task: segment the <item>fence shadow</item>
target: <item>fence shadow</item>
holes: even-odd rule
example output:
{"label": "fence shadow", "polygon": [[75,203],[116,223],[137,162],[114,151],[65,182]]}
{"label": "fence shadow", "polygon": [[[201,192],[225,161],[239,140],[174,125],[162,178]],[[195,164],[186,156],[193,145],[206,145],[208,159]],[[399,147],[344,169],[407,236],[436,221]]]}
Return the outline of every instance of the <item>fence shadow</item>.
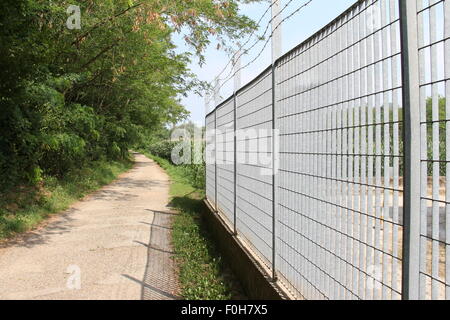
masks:
{"label": "fence shadow", "polygon": [[151,223],[141,222],[150,226],[150,238],[149,243],[145,243],[138,241],[133,241],[147,248],[147,260],[146,267],[143,279],[139,280],[125,274],[123,276],[128,279],[141,284],[141,300],[176,300],[181,299],[179,295],[179,289],[175,263],[173,259],[174,254],[171,242],[171,227],[173,216],[176,213],[145,209],[153,213],[153,219]]}

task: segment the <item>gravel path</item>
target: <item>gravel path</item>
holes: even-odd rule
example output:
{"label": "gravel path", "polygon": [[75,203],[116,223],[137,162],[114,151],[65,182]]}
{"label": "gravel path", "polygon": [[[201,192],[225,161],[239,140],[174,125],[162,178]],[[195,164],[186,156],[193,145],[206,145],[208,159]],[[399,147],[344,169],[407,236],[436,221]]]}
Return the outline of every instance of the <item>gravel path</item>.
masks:
{"label": "gravel path", "polygon": [[170,231],[172,213],[168,208],[169,179],[165,172],[151,160],[140,154],[135,154],[136,164],[132,170],[124,174],[115,182],[105,187],[72,206],[69,210],[48,220],[45,226],[0,245],[0,299],[176,299],[178,291],[177,279],[173,262],[171,258]]}

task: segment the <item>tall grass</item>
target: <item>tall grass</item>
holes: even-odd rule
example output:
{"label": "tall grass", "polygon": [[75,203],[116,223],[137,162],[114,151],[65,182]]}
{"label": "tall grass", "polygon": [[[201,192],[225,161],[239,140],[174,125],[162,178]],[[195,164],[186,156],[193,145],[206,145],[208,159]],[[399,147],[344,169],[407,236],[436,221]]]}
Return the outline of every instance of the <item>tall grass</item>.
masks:
{"label": "tall grass", "polygon": [[178,211],[173,223],[172,238],[175,254],[175,258],[179,267],[179,278],[181,286],[181,294],[183,298],[197,300],[215,300],[238,299],[244,298],[241,288],[231,271],[223,261],[201,217],[201,213],[205,208],[202,202],[205,191],[194,186],[190,176],[186,174],[186,166],[176,166],[166,159],[147,154],[159,164],[169,175],[171,179],[170,193],[171,197],[171,206]]}

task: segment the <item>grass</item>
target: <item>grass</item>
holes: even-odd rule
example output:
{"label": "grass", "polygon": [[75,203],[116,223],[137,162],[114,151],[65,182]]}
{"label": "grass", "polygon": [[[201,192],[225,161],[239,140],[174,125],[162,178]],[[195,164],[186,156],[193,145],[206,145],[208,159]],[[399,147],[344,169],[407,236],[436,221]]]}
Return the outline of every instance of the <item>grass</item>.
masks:
{"label": "grass", "polygon": [[237,281],[230,270],[223,261],[204,225],[201,216],[201,212],[204,208],[202,201],[204,194],[204,190],[199,190],[192,186],[186,175],[185,168],[172,165],[169,161],[152,155],[146,154],[154,160],[167,172],[171,179],[170,193],[171,197],[171,206],[179,212],[174,218],[172,236],[176,261],[179,267],[179,279],[181,287],[181,294],[183,298],[193,300],[216,300],[239,299],[245,298]]}
{"label": "grass", "polygon": [[15,191],[0,195],[0,239],[9,238],[16,234],[30,230],[41,222],[50,215],[60,212],[68,208],[72,204],[86,195],[115,180],[119,174],[124,172],[132,167],[132,161],[114,162],[98,161],[93,163],[88,167],[81,168],[67,173],[63,179],[57,179],[53,177],[46,176],[38,187],[19,187]]}

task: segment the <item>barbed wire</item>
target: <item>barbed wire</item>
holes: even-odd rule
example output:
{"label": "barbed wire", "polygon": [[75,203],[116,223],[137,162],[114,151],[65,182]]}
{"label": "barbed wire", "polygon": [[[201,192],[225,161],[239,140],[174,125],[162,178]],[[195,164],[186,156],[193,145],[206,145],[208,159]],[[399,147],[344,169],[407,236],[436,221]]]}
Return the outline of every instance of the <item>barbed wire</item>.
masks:
{"label": "barbed wire", "polygon": [[[238,53],[239,53],[238,59],[242,57],[246,53],[253,49],[260,41],[264,40],[264,38],[271,25],[273,20],[279,16],[294,0],[289,0],[287,4],[275,15],[269,20],[262,35],[258,36],[257,40],[248,48],[244,50],[241,49],[249,43],[255,32],[260,25],[261,21],[273,6],[275,4],[282,1],[279,0],[272,3],[268,6],[263,14],[260,18],[257,23],[257,27],[247,39],[246,42],[239,46],[239,47],[235,52],[226,65],[222,70],[209,84],[210,86],[215,87],[217,81],[219,82],[225,80],[224,84],[230,80],[229,78],[235,76],[236,72],[233,75],[233,69],[232,67],[227,75],[224,79],[219,78],[226,70],[233,61]],[[209,104],[212,95],[207,95],[206,102]],[[222,88],[223,85],[220,85],[218,89]]]}
{"label": "barbed wire", "polygon": [[[251,51],[259,42],[263,40],[267,33],[269,29],[269,28],[274,20],[276,18],[283,13],[283,11],[287,9],[287,7],[295,0],[289,0],[285,6],[275,15],[269,20],[262,35],[258,36],[257,40],[248,48],[243,51],[244,52],[241,51],[243,46],[236,51],[235,56],[238,52],[240,53],[239,58],[241,57],[247,52]],[[215,77],[219,79],[219,81],[224,80],[225,80],[230,76],[233,71],[233,69],[231,69],[227,76],[223,79],[220,79],[220,77]],[[272,3],[266,11],[267,12],[276,2],[272,2]],[[249,42],[248,40],[246,44]],[[277,0],[280,1],[282,0]]]}
{"label": "barbed wire", "polygon": [[[219,73],[215,78],[216,79],[223,80],[219,78],[226,70],[230,64],[235,58],[242,48],[248,44],[253,36],[260,26],[260,24],[266,15],[275,3],[276,2],[272,2],[266,9],[264,13],[261,16],[256,24],[256,27],[248,37],[247,39],[243,44],[239,44],[239,48],[235,51],[233,55],[225,66]],[[244,33],[244,31],[242,31],[238,37],[240,38]]]}
{"label": "barbed wire", "polygon": [[[299,7],[290,14],[280,21],[280,22],[272,31],[272,32],[266,40],[264,45],[255,58],[242,67],[235,71],[233,74],[229,73],[229,74],[224,82],[220,84],[219,88],[215,88],[215,90],[220,91],[221,88],[226,84],[239,72],[250,66],[252,64],[259,58],[264,51],[272,37],[275,31],[286,21],[306,7],[313,2],[313,0],[309,0]],[[283,8],[279,13],[280,14],[286,9],[293,0],[290,0]],[[265,32],[263,36],[264,36],[268,29],[269,25],[277,15],[275,15],[270,21],[266,28]],[[248,49],[251,50],[255,46],[257,41],[253,46]]]}

